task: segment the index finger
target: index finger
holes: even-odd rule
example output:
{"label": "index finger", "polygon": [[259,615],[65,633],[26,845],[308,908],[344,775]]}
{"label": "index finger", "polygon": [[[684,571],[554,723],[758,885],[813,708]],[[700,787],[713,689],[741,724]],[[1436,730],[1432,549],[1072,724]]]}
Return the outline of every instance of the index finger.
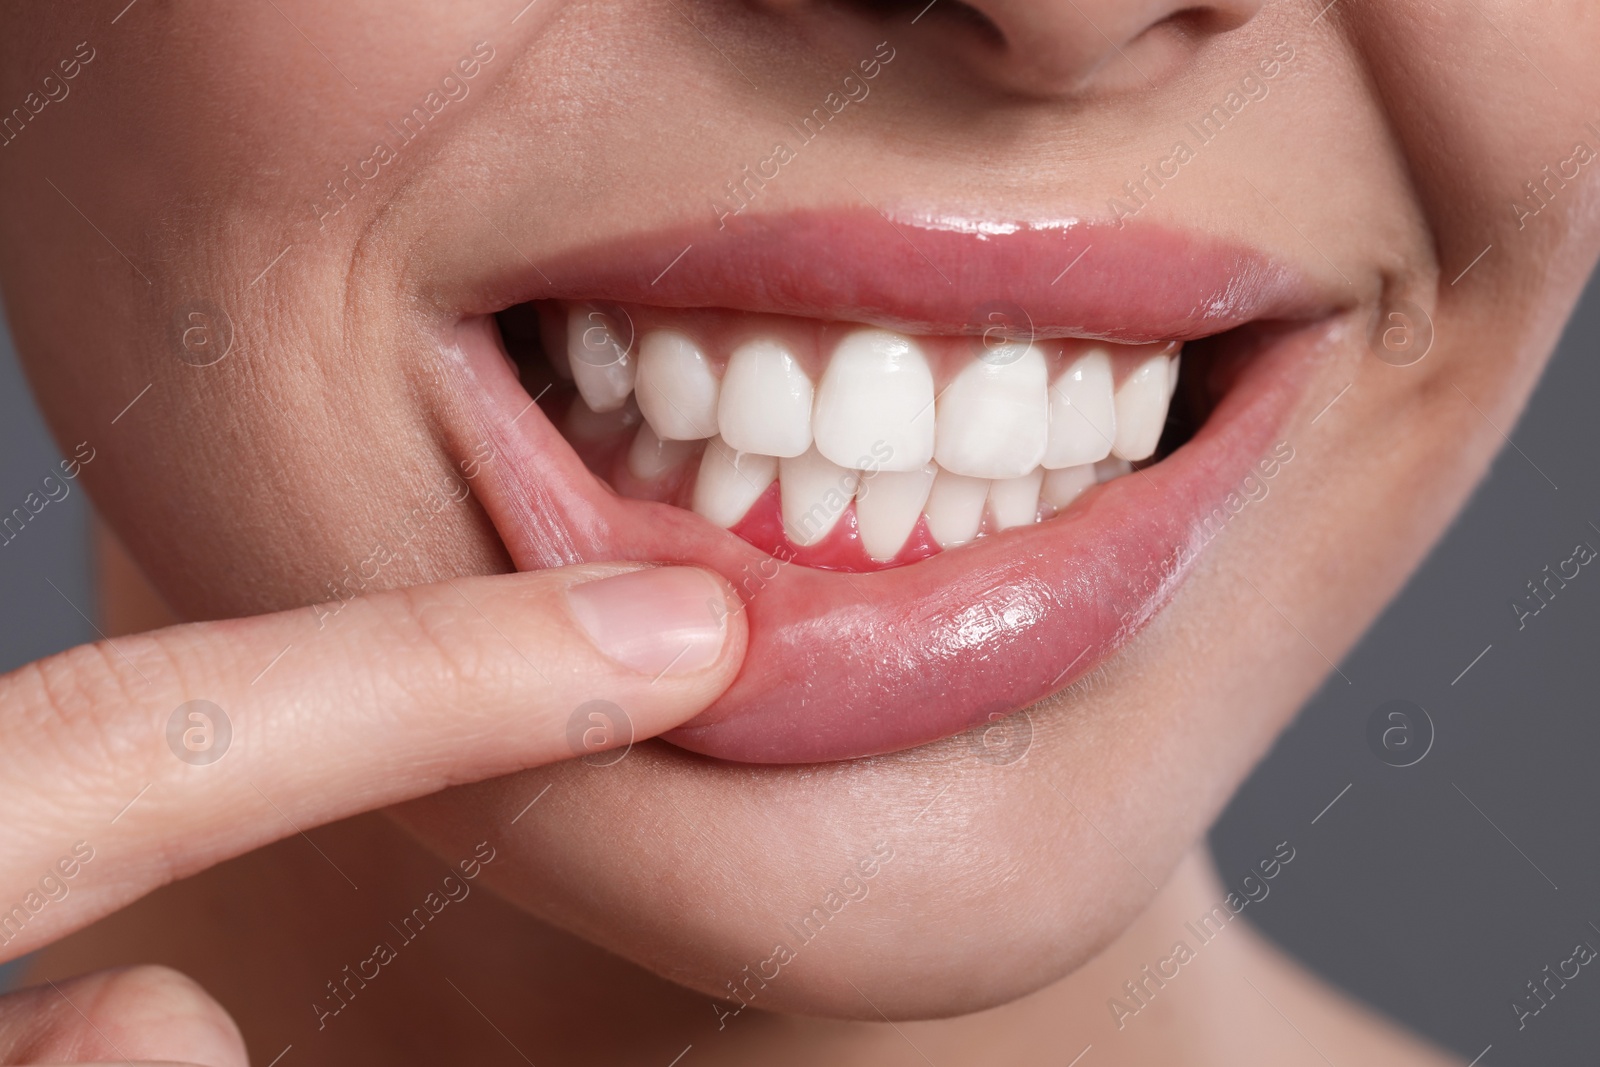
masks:
{"label": "index finger", "polygon": [[0,848],[0,959],[14,957],[99,917],[170,881],[306,828],[440,790],[652,736],[687,721],[710,704],[735,677],[747,636],[736,595],[718,575],[697,568],[591,565],[504,576],[469,578],[351,600],[322,628],[308,609],[238,620],[185,625],[75,648],[0,677],[0,703],[8,742],[0,752],[0,794],[11,829]]}

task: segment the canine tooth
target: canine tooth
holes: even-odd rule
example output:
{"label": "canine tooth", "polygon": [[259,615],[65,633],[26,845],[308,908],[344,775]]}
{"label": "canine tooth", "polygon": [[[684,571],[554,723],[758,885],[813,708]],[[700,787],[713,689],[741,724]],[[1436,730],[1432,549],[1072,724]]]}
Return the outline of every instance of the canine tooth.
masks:
{"label": "canine tooth", "polygon": [[791,459],[804,453],[812,444],[811,420],[815,389],[812,382],[785,345],[775,341],[762,339],[743,344],[732,353],[723,377],[717,419],[722,438],[733,448]]}
{"label": "canine tooth", "polygon": [[988,509],[996,529],[1001,530],[1032,524],[1038,520],[1041,490],[1044,474],[1043,468],[1036,467],[1029,473],[1019,477],[993,481],[988,492]]}
{"label": "canine tooth", "polygon": [[1153,356],[1137,367],[1115,393],[1116,429],[1112,451],[1117,457],[1133,461],[1146,459],[1154,453],[1165,425],[1170,394],[1170,360],[1166,355]]}
{"label": "canine tooth", "polygon": [[1041,500],[1045,507],[1053,512],[1063,511],[1084,491],[1096,484],[1096,466],[1091,464],[1050,470],[1046,473],[1041,491]]}
{"label": "canine tooth", "polygon": [[777,477],[778,460],[769,456],[736,452],[718,439],[714,438],[707,442],[693,493],[692,507],[695,512],[724,528],[730,528],[738,524]]}
{"label": "canine tooth", "polygon": [[1093,465],[1096,483],[1103,483],[1132,473],[1132,465],[1128,460],[1117,457],[1112,457]]}
{"label": "canine tooth", "polygon": [[783,525],[788,539],[798,546],[805,547],[818,543],[830,533],[849,505],[861,483],[861,474],[857,471],[837,465],[812,448],[800,456],[778,460]]}
{"label": "canine tooth", "polygon": [[594,412],[603,413],[617,410],[625,403],[635,384],[636,361],[628,346],[629,338],[618,338],[612,318],[598,308],[588,305],[574,305],[569,312],[567,338],[568,360],[574,381],[581,395]]}
{"label": "canine tooth", "polygon": [[934,384],[929,364],[919,345],[908,337],[884,330],[862,329],[851,333],[838,345],[818,387],[813,418],[815,448],[826,458],[842,465],[869,467],[882,471],[915,471],[933,458],[935,437]]}
{"label": "canine tooth", "polygon": [[1117,421],[1110,357],[1104,349],[1095,348],[1081,356],[1058,377],[1050,390],[1049,442],[1043,461],[1045,468],[1059,469],[1097,462],[1109,455],[1116,435]]}
{"label": "canine tooth", "polygon": [[935,458],[941,468],[975,478],[1006,479],[1021,477],[1036,468],[1045,454],[1048,436],[1049,406],[1047,397],[1048,371],[1043,353],[1032,344],[1002,344],[967,365],[941,394],[937,406],[937,442]]}
{"label": "canine tooth", "polygon": [[678,467],[695,452],[698,442],[670,440],[665,442],[659,438],[647,421],[639,429],[630,447],[627,459],[627,468],[634,477],[647,481],[655,480]]}
{"label": "canine tooth", "polygon": [[859,531],[864,548],[873,559],[886,562],[897,556],[914,530],[927,502],[934,481],[936,468],[929,464],[918,471],[904,472],[881,471],[865,479],[857,495],[856,510]]}
{"label": "canine tooth", "polygon": [[988,480],[960,475],[941,469],[936,474],[925,511],[931,533],[941,547],[948,548],[973,540],[979,532],[990,487]]}
{"label": "canine tooth", "polygon": [[685,334],[669,330],[656,330],[645,334],[640,345],[635,393],[644,416],[663,440],[700,440],[716,435],[719,383],[701,349]]}

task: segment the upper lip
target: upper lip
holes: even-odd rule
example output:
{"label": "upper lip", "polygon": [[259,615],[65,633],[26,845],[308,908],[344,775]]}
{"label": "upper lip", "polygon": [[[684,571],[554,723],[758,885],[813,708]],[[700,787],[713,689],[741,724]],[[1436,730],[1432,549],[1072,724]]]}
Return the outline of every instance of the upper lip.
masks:
{"label": "upper lip", "polygon": [[1311,319],[1327,309],[1327,301],[1299,270],[1256,250],[1202,235],[1151,225],[1113,225],[1083,220],[998,224],[913,214],[896,217],[865,207],[729,217],[724,222],[620,237],[543,260],[513,263],[509,271],[482,279],[467,311],[486,313],[532,299],[605,300],[670,307],[710,307],[858,322],[927,334],[954,334],[987,330],[1001,313],[1018,320],[1007,326],[1033,329],[1037,336],[1078,336],[1132,343],[1184,340],[1210,336],[1257,319]]}
{"label": "upper lip", "polygon": [[[968,226],[895,221],[871,211],[850,210],[732,219],[730,224],[628,237],[473,280],[446,348],[461,351],[478,397],[479,439],[493,442],[497,459],[477,483],[479,496],[519,569],[614,558],[697,563],[720,571],[745,596],[751,648],[740,678],[712,709],[668,738],[702,753],[755,762],[804,762],[869,755],[931,741],[1027,706],[1071,683],[1127,641],[1164,604],[1186,573],[1200,522],[1272,446],[1298,401],[1320,331],[1304,329],[1338,310],[1324,288],[1294,268],[1254,250],[1149,225]],[[594,479],[509,373],[486,315],[537,297],[600,300],[789,313],[935,332],[980,331],[993,308],[1026,317],[1038,332],[1133,341],[1178,340],[1214,335],[1260,319],[1292,323],[1237,382],[1195,439],[1153,469],[1094,490],[1074,515],[1013,531],[902,569],[850,577],[775,564],[771,557],[686,510],[618,498]]]}

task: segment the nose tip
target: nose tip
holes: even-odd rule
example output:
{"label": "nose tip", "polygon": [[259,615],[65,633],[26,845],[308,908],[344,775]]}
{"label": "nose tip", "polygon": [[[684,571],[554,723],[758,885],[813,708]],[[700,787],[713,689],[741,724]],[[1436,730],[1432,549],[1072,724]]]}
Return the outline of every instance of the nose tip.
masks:
{"label": "nose tip", "polygon": [[1207,38],[1243,26],[1261,10],[1264,0],[1042,0],[933,0],[916,15],[916,22],[927,27],[924,32],[941,35],[972,74],[1008,91],[1037,96],[1072,95],[1093,89],[1151,85]]}

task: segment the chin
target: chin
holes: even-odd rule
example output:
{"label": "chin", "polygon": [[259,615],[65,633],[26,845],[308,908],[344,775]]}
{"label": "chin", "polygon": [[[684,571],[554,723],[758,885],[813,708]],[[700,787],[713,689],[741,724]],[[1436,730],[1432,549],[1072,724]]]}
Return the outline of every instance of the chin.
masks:
{"label": "chin", "polygon": [[[498,894],[529,913],[698,994],[730,1024],[747,1010],[846,1019],[912,1019],[959,1015],[1012,1001],[1068,975],[1118,934],[1148,901],[1148,887],[1084,823],[1063,833],[1058,810],[1072,811],[1026,768],[973,761],[974,734],[897,755],[831,766],[747,772],[708,763],[658,742],[637,745],[624,762],[609,767],[533,772],[411,805],[399,812],[400,821],[443,856],[474,836],[498,842],[499,857],[481,876]],[[568,848],[575,822],[587,832],[626,839],[626,856],[609,850],[552,864],[551,849]],[[1018,817],[1023,796],[1052,807],[1048,824]],[[508,819],[550,785],[530,814],[511,827]],[[597,798],[591,776],[608,778]]]}

